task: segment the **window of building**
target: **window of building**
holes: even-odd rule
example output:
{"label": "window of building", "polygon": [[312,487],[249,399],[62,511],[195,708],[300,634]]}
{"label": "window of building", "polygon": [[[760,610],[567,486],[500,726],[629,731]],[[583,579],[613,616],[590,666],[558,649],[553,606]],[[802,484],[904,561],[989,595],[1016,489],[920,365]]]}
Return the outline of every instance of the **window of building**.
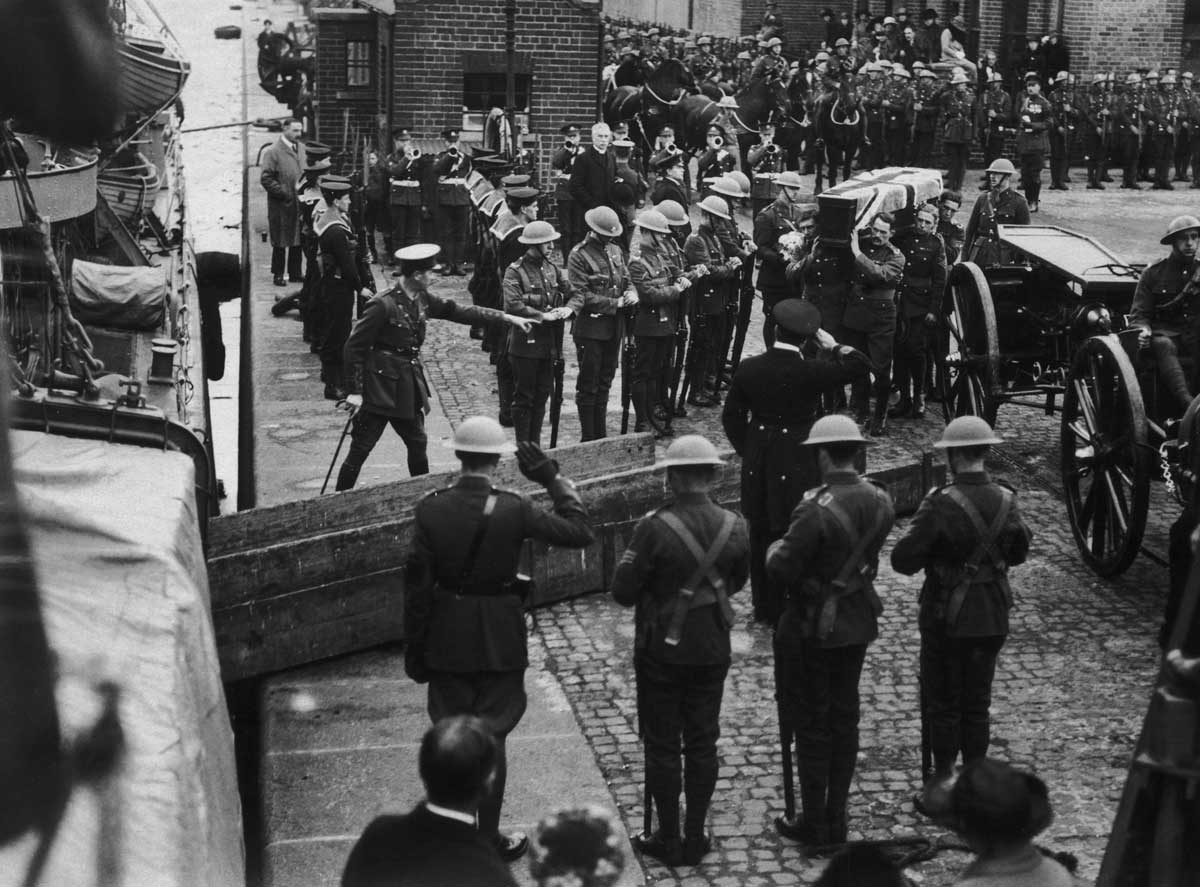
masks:
{"label": "window of building", "polygon": [[[463,116],[462,127],[464,131],[481,132],[488,114],[493,108],[504,108],[506,104],[506,74],[491,72],[464,73],[463,82]],[[532,87],[532,75],[518,72],[515,76],[515,105],[517,122],[523,131],[528,131],[530,98]]]}
{"label": "window of building", "polygon": [[351,87],[370,87],[372,67],[371,62],[371,45],[369,41],[361,40],[347,40],[346,45],[346,86]]}

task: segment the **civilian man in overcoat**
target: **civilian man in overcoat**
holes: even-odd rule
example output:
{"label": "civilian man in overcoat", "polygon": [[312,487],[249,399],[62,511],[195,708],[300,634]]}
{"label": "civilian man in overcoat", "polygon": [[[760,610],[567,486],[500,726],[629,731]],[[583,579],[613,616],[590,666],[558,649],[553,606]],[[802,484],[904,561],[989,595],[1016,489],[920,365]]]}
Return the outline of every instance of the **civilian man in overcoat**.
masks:
{"label": "civilian man in overcoat", "polygon": [[303,128],[299,121],[290,118],[284,122],[280,139],[263,152],[260,177],[260,182],[268,196],[268,215],[269,237],[272,248],[271,271],[275,286],[286,286],[289,278],[292,282],[303,282],[302,263],[303,254],[300,245],[300,205],[298,201],[298,185],[302,172],[307,164],[304,145],[299,141]]}

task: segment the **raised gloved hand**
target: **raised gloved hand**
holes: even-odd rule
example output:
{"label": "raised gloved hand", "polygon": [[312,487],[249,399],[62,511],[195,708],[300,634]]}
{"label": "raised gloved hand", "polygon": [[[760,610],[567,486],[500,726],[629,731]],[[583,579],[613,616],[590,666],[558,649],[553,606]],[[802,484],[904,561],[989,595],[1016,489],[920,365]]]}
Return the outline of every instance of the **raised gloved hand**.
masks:
{"label": "raised gloved hand", "polygon": [[520,470],[524,476],[544,486],[550,485],[558,475],[559,469],[557,462],[549,458],[538,445],[528,441],[520,441],[517,445],[517,457]]}

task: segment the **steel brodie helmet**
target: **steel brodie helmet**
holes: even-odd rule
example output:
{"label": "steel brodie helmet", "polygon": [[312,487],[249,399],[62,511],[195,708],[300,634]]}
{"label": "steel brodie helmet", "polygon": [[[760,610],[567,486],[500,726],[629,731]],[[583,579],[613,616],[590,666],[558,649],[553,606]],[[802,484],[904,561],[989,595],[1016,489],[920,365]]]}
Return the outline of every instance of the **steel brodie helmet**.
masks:
{"label": "steel brodie helmet", "polygon": [[548,221],[536,220],[527,224],[518,239],[520,243],[528,245],[539,245],[548,243],[558,240],[561,236]]}
{"label": "steel brodie helmet", "polygon": [[635,220],[635,225],[643,229],[662,234],[671,234],[667,219],[662,213],[653,209],[642,211]]}
{"label": "steel brodie helmet", "polygon": [[665,458],[662,464],[668,467],[677,466],[702,465],[719,466],[725,464],[719,455],[715,446],[703,436],[693,434],[680,437],[671,443],[665,454]]}
{"label": "steel brodie helmet", "polygon": [[607,206],[596,206],[585,213],[585,221],[589,228],[598,234],[609,237],[616,237],[622,234],[623,228],[615,211]]}
{"label": "steel brodie helmet", "polygon": [[964,447],[984,446],[1003,443],[1003,439],[996,435],[991,426],[982,418],[975,416],[961,416],[951,421],[945,428],[941,439],[933,444],[934,449],[946,449]]}
{"label": "steel brodie helmet", "polygon": [[464,420],[456,430],[453,439],[453,449],[457,451],[480,454],[504,454],[514,452],[516,447],[508,441],[502,428],[497,421],[489,417],[475,416]]}
{"label": "steel brodie helmet", "polygon": [[857,423],[848,416],[834,414],[823,417],[814,423],[804,444],[808,446],[819,446],[827,444],[848,443],[867,444]]}
{"label": "steel brodie helmet", "polygon": [[1160,241],[1161,244],[1166,245],[1170,244],[1178,233],[1195,229],[1200,229],[1200,219],[1194,216],[1188,215],[1181,215],[1173,219],[1169,224],[1166,232]]}

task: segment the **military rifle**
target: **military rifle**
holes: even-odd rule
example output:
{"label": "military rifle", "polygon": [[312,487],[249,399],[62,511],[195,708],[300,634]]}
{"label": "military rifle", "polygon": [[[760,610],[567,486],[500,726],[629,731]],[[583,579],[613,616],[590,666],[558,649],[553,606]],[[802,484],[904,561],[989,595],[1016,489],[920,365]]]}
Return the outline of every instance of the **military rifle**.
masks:
{"label": "military rifle", "polygon": [[634,335],[635,308],[628,308],[623,311],[624,328],[622,337],[621,364],[621,416],[620,431],[622,435],[628,433],[630,407],[632,399],[632,377],[636,355],[636,339]]}
{"label": "military rifle", "polygon": [[557,446],[559,426],[564,390],[565,363],[560,350],[553,361],[553,385],[549,413],[551,430],[549,448],[553,450]]}

